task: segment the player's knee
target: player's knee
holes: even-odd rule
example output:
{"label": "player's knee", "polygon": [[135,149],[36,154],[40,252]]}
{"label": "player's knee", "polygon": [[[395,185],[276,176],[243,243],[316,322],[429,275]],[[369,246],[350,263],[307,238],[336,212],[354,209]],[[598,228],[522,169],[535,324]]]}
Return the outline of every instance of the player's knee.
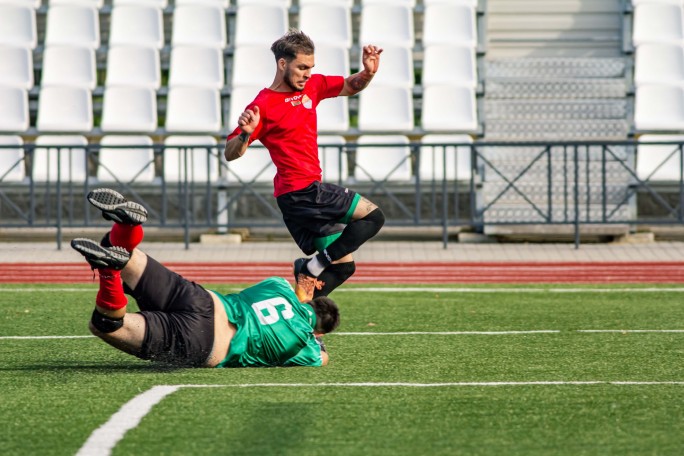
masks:
{"label": "player's knee", "polygon": [[91,333],[98,337],[101,337],[105,334],[111,333],[123,327],[123,318],[112,318],[102,314],[95,309],[92,314],[89,326]]}
{"label": "player's knee", "polygon": [[385,217],[383,211],[378,207],[372,211],[362,219],[372,224],[374,228],[376,233],[381,229],[385,222]]}

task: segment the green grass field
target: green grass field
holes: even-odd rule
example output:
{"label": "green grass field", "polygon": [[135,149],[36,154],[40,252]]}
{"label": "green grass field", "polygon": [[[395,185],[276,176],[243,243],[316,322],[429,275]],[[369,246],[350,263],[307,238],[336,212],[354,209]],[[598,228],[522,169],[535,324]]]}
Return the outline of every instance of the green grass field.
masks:
{"label": "green grass field", "polygon": [[[92,337],[40,338],[36,336],[85,336],[95,294],[94,286],[0,286],[0,455],[72,455],[128,401],[162,390],[164,385],[180,386],[162,398],[115,444],[111,454],[120,455],[537,455],[680,455],[684,450],[684,382],[684,331],[684,317],[684,288],[602,287],[488,287],[415,292],[392,289],[368,292],[349,286],[333,295],[344,313],[339,333],[325,337],[332,363],[324,368],[234,369],[173,369],[152,365],[119,352]],[[216,286],[226,293],[236,288]],[[103,448],[89,454],[108,454]]]}

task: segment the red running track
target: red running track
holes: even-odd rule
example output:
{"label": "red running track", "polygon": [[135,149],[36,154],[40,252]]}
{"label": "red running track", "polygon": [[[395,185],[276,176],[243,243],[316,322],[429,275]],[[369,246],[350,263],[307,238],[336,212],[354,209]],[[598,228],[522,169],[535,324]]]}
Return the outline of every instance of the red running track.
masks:
{"label": "red running track", "polygon": [[[359,284],[383,283],[392,284],[417,284],[538,283],[596,284],[618,283],[684,283],[684,262],[595,262],[555,263],[551,262],[517,263],[431,263],[358,263],[356,273],[348,282]],[[201,283],[253,283],[270,276],[292,277],[291,263],[183,263],[166,263],[171,269],[191,280]],[[93,282],[93,273],[85,263],[1,263],[0,268],[0,283],[60,283],[69,284]]]}

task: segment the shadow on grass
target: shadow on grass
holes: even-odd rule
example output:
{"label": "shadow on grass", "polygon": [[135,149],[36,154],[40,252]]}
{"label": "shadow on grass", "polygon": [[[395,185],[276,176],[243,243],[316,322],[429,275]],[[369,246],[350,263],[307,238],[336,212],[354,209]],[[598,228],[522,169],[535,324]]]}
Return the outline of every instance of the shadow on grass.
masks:
{"label": "shadow on grass", "polygon": [[75,363],[66,363],[41,363],[21,366],[7,367],[0,367],[0,372],[28,372],[67,371],[70,373],[76,373],[80,371],[86,372],[90,374],[98,374],[121,373],[129,372],[137,374],[144,373],[149,373],[154,374],[175,372],[187,370],[192,368],[181,367],[172,365],[153,363],[126,363],[111,365],[92,363],[85,363],[81,362]]}

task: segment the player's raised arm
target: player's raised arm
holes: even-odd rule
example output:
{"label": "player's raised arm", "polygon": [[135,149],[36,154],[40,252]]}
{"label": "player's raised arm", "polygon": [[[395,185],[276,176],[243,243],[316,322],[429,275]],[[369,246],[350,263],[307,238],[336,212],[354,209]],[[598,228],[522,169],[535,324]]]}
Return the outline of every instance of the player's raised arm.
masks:
{"label": "player's raised arm", "polygon": [[225,146],[224,155],[227,161],[232,161],[242,156],[246,151],[249,144],[250,135],[254,132],[258,125],[260,120],[260,112],[258,106],[254,106],[254,109],[247,109],[238,117],[238,125],[242,131],[239,135],[227,141]]}
{"label": "player's raised arm", "polygon": [[380,54],[382,53],[383,49],[373,45],[367,45],[363,47],[362,62],[364,69],[357,73],[351,75],[345,79],[344,85],[339,95],[342,96],[348,96],[357,94],[368,86],[377,71],[378,71],[380,62]]}

